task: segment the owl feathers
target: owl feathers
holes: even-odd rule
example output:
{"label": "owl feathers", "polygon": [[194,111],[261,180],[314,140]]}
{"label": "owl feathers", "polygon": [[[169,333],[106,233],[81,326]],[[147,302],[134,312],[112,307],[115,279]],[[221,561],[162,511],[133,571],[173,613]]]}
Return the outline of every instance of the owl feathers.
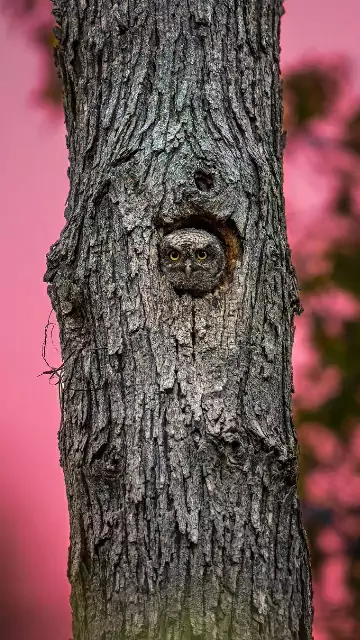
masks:
{"label": "owl feathers", "polygon": [[212,291],[219,283],[225,270],[226,262],[225,250],[220,240],[214,235],[202,229],[184,228],[175,231],[165,236],[160,246],[160,262],[162,271],[176,290],[185,291],[194,294],[202,294]]}

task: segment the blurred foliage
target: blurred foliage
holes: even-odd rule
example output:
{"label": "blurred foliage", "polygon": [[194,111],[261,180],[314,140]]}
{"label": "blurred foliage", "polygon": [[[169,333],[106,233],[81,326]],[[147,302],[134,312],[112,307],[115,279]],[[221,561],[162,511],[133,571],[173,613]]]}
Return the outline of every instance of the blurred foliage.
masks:
{"label": "blurred foliage", "polygon": [[4,10],[5,10],[19,16],[26,16],[33,13],[38,8],[41,3],[41,0],[1,0],[1,4]]}
{"label": "blurred foliage", "polygon": [[54,34],[54,30],[46,25],[40,25],[35,32],[36,41],[44,53],[45,69],[45,78],[39,95],[40,99],[50,106],[57,108],[62,104],[62,88],[60,79],[56,70],[54,59],[54,51],[58,45],[58,41]]}
{"label": "blurred foliage", "polygon": [[301,68],[285,76],[283,83],[283,89],[285,105],[288,107],[286,111],[287,117],[285,124],[289,132],[306,127],[309,123],[316,119],[327,117],[331,111],[339,96],[344,74],[344,70],[342,66],[329,66],[325,68],[312,64],[304,68]]}
{"label": "blurred foliage", "polygon": [[39,101],[48,107],[53,108],[58,112],[62,102],[62,90],[61,83],[54,62],[54,50],[57,46],[58,42],[54,34],[54,22],[51,14],[52,4],[51,0],[0,0],[0,8],[5,12],[16,22],[20,21],[22,26],[27,30],[27,34],[30,39],[37,47],[42,54],[42,61],[44,65],[43,71],[43,75],[38,93]]}
{"label": "blurred foliage", "polygon": [[360,155],[360,106],[352,116],[346,125],[344,141],[347,147],[355,153]]}
{"label": "blurred foliage", "polygon": [[[305,479],[320,476],[310,474],[322,472],[324,478],[337,478],[340,484],[342,471],[347,465],[355,479],[360,477],[360,455],[357,462],[351,449],[351,438],[360,425],[360,317],[342,317],[340,330],[334,331],[330,321],[338,313],[330,307],[324,313],[313,309],[308,316],[313,344],[320,358],[322,371],[331,366],[339,373],[340,384],[320,406],[312,407],[300,402],[296,407],[296,423],[301,440],[302,429],[310,425],[314,431],[320,425],[336,438],[338,444],[337,459],[324,462],[315,448],[303,443],[301,449],[301,491],[305,524],[310,541],[314,579],[319,582],[316,591],[320,592],[319,583],[326,561],[342,556],[344,566],[348,566],[346,577],[349,599],[348,604],[336,605],[322,601],[323,616],[321,629],[330,640],[354,640],[360,637],[360,504],[356,502],[356,493],[349,499],[351,479],[344,477],[343,487],[344,501],[339,490],[333,501],[322,506],[313,503]],[[330,240],[325,256],[328,267],[326,272],[302,274],[300,278],[301,299],[304,308],[331,286],[341,290],[360,303],[360,219],[358,186],[360,175],[360,104],[346,118],[338,108],[339,100],[344,97],[345,87],[343,80],[347,75],[345,66],[317,65],[311,64],[288,74],[284,80],[284,101],[285,125],[288,129],[288,138],[290,145],[295,141],[302,155],[308,144],[312,151],[318,149],[320,165],[325,165],[330,178],[334,178],[337,185],[331,207],[332,219],[347,222],[349,233]],[[341,551],[325,554],[321,544],[322,534],[330,531],[336,534]],[[337,134],[334,139],[318,132],[316,125],[330,122],[336,125]],[[326,216],[323,229],[319,227],[318,234],[326,234]],[[318,382],[315,374],[313,385]],[[295,265],[298,258],[294,255]]]}

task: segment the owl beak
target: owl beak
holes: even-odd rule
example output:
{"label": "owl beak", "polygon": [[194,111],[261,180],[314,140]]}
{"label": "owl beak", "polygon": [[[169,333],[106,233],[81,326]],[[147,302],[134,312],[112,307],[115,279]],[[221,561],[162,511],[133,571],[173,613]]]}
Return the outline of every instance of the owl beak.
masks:
{"label": "owl beak", "polygon": [[188,278],[191,274],[192,269],[191,267],[191,263],[190,261],[186,261],[185,266],[185,273]]}

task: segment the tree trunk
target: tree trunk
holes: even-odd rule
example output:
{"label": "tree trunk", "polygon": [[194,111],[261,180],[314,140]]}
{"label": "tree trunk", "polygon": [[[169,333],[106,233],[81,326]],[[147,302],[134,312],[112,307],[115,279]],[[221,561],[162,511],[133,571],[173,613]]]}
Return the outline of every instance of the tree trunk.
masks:
{"label": "tree trunk", "polygon": [[[68,573],[72,590],[74,640],[166,639],[307,640],[312,637],[311,583],[308,551],[297,495],[297,443],[291,416],[293,316],[298,307],[298,290],[287,243],[282,186],[282,113],[279,69],[281,0],[96,0],[54,0],[54,14],[59,24],[57,58],[64,87],[70,183],[65,229],[49,253],[46,280],[59,325],[62,351],[60,448],[69,505],[71,537]],[[202,296],[176,290],[160,268],[158,247],[166,233],[186,227],[205,229],[219,238],[226,252],[226,270],[220,284]]]}

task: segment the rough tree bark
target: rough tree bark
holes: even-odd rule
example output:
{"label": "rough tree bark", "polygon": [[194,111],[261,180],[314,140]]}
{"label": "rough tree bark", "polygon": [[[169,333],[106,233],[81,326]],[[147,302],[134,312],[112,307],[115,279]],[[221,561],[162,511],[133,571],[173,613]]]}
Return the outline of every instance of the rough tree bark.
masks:
{"label": "rough tree bark", "polygon": [[[47,283],[60,328],[62,355],[62,415],[59,442],[69,504],[71,535],[68,572],[72,590],[74,640],[166,639],[307,640],[312,637],[311,583],[308,552],[297,495],[297,443],[291,416],[293,316],[298,307],[298,290],[287,243],[282,186],[282,113],[279,69],[281,0],[54,0],[59,42],[57,57],[64,88],[70,184],[64,232],[48,253]],[[186,226],[204,228],[219,236],[227,251],[227,276],[216,290],[200,297],[177,293],[159,269],[158,244],[166,232]]]}

